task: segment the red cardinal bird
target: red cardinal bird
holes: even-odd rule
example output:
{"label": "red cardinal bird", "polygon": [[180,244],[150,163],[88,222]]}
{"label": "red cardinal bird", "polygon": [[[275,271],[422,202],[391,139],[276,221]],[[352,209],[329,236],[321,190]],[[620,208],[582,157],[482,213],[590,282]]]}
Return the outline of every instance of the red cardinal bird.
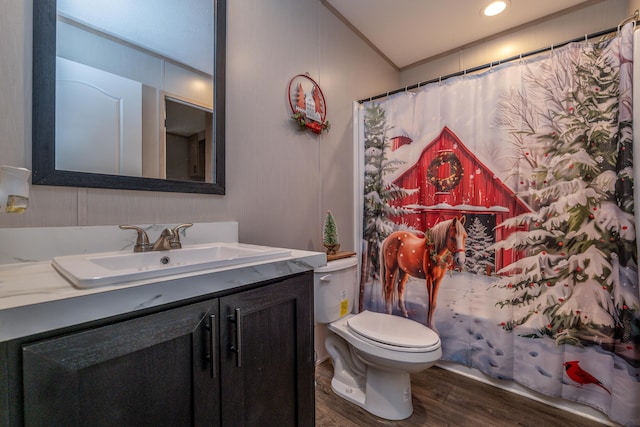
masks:
{"label": "red cardinal bird", "polygon": [[610,391],[596,378],[583,369],[579,365],[579,361],[568,361],[563,364],[565,367],[568,377],[572,380],[580,384],[580,386],[587,384],[594,384],[600,387],[606,391],[611,395]]}

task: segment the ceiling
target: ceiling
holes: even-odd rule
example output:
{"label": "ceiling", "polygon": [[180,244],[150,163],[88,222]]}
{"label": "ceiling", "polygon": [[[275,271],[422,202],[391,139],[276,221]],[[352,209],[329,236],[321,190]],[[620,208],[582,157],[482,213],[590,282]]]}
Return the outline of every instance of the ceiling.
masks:
{"label": "ceiling", "polygon": [[602,0],[510,0],[507,8],[502,14],[492,17],[486,17],[481,14],[481,9],[491,1],[489,0],[322,0],[324,4],[359,33],[397,68],[402,69],[422,61],[497,34],[567,10],[594,4]]}

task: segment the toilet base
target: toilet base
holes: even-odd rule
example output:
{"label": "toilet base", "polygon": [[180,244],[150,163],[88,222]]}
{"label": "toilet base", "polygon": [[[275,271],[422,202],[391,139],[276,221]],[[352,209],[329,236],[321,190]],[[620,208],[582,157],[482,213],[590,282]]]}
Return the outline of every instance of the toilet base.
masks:
{"label": "toilet base", "polygon": [[[366,389],[356,388],[341,381],[334,376],[331,383],[334,392],[345,399],[359,406],[378,417],[390,420],[402,420],[411,416],[413,412],[410,377],[409,373],[401,372],[391,372],[378,369],[368,365],[366,376]],[[383,395],[380,391],[384,391]]]}

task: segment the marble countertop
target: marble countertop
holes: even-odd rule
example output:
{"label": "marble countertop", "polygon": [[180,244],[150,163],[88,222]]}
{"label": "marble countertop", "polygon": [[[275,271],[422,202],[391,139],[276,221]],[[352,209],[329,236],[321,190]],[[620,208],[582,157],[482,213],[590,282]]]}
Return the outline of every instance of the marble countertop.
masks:
{"label": "marble countertop", "polygon": [[291,250],[290,256],[251,263],[175,275],[117,285],[104,286],[88,289],[76,289],[54,269],[50,261],[29,262],[0,265],[0,342],[6,341],[109,317],[208,295],[220,294],[255,283],[279,278],[312,270],[326,264],[325,253],[296,250]]}

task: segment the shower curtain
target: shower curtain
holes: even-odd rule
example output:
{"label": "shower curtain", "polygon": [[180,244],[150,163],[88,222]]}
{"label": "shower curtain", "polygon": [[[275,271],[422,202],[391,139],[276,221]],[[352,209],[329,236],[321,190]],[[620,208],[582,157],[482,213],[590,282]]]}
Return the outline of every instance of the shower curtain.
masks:
{"label": "shower curtain", "polygon": [[[359,113],[360,143],[363,155],[363,260],[359,309],[392,313],[432,326],[442,338],[443,359],[474,367],[495,378],[514,381],[541,393],[590,405],[623,425],[640,425],[640,306],[634,214],[632,135],[632,25],[625,26],[614,36],[595,42],[573,43],[533,57],[495,66],[481,74],[459,76],[374,101],[364,102]],[[437,246],[435,230],[453,222],[465,224],[464,257],[454,257],[457,236],[451,227],[450,246]],[[428,287],[435,266],[447,273]],[[420,240],[422,247],[411,247],[405,239],[410,235]],[[382,249],[390,234],[397,242]],[[434,321],[427,318],[430,304]],[[402,285],[404,272],[408,272],[406,285]],[[413,252],[400,253],[404,245]]]}

